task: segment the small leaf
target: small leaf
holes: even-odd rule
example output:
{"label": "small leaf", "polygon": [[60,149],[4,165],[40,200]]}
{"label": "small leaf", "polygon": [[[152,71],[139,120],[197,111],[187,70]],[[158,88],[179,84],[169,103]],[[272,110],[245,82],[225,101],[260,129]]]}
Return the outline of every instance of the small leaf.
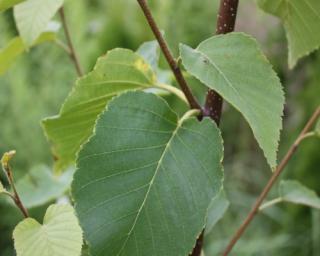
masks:
{"label": "small leaf", "polygon": [[17,182],[16,186],[19,194],[23,203],[26,208],[30,208],[42,205],[55,199],[62,195],[69,187],[71,183],[74,170],[70,169],[60,176],[54,176],[49,168],[45,166],[39,166],[34,168]]}
{"label": "small leaf", "polygon": [[144,43],[138,48],[137,53],[138,54],[142,57],[143,57],[146,62],[151,66],[154,71],[155,71],[158,69],[158,65],[160,56],[160,50],[159,45],[157,41],[153,40],[153,41],[146,42]]}
{"label": "small leaf", "polygon": [[6,190],[3,186],[0,180],[0,194],[3,193],[7,192],[6,191]]}
{"label": "small leaf", "polygon": [[78,155],[77,164],[78,168],[75,173],[72,188],[72,192],[76,205],[76,210],[92,255],[98,256],[113,255],[129,256],[140,255],[164,255],[169,256],[188,255],[195,243],[204,226],[208,207],[213,197],[217,195],[221,189],[223,176],[221,162],[223,155],[222,139],[219,130],[211,119],[206,118],[200,123],[197,118],[186,115],[180,120],[163,99],[153,94],[138,91],[124,93],[110,102],[106,111],[101,114],[96,126],[94,135],[90,139],[88,143],[84,145]]}
{"label": "small leaf", "polygon": [[56,255],[65,256],[80,256],[82,244],[82,232],[75,215],[72,206],[68,205],[50,205],[46,212],[43,225],[39,224],[35,219],[28,218],[19,223],[14,230],[13,235],[15,248],[18,256],[52,256]]}
{"label": "small leaf", "polygon": [[320,0],[315,0],[259,0],[258,3],[263,10],[280,18],[284,25],[286,32],[289,45],[289,67],[292,68],[296,65],[297,61],[302,57],[309,54],[320,47],[320,35],[319,31],[320,19]]}
{"label": "small leaf", "polygon": [[26,47],[30,47],[40,35],[41,33],[45,31],[50,21],[58,10],[63,4],[63,0],[27,0],[20,4],[19,4],[14,7],[14,15],[17,27],[18,27],[19,33]]}
{"label": "small leaf", "polygon": [[180,45],[180,50],[183,64],[189,73],[193,75],[200,80],[203,84],[216,91],[227,101],[240,111],[248,122],[252,129],[253,133],[264,153],[270,166],[273,168],[276,166],[278,143],[282,126],[282,116],[284,104],[284,98],[282,88],[279,79],[264,55],[259,48],[257,42],[251,37],[242,33],[228,33],[230,34],[215,36],[204,41],[195,50],[185,45]]}
{"label": "small leaf", "polygon": [[127,90],[150,88],[157,83],[155,75],[148,64],[138,55],[130,50],[122,49],[115,49],[110,51],[104,56],[98,59],[96,66],[92,72],[77,81],[76,86],[66,100],[61,109],[59,115],[44,120],[43,125],[46,135],[53,145],[53,152],[57,159],[55,166],[56,170],[61,170],[74,162],[76,154],[82,145],[89,137],[92,133],[95,122],[98,116],[104,109],[110,99],[115,96]]}
{"label": "small leaf", "polygon": [[230,204],[227,198],[223,189],[222,188],[218,195],[214,198],[210,204],[208,211],[207,222],[205,230],[205,233],[208,234],[210,233],[216,224],[223,216],[227,210]]}
{"label": "small leaf", "polygon": [[21,3],[22,2],[26,0],[0,0],[0,12],[4,11],[12,7],[17,4]]}
{"label": "small leaf", "polygon": [[[3,75],[11,66],[20,55],[26,51],[26,49],[22,40],[20,37],[15,37],[10,41],[6,47],[0,50],[0,75]],[[34,46],[42,43],[48,41],[54,41],[56,38],[56,33],[52,32],[43,32],[39,37],[34,43],[32,46]]]}
{"label": "small leaf", "polygon": [[15,156],[16,152],[15,150],[10,150],[12,151],[6,152],[4,153],[1,159],[1,163],[4,170],[5,172],[8,168],[8,166],[11,159]]}
{"label": "small leaf", "polygon": [[158,42],[155,40],[151,41],[149,41],[144,43],[138,48],[137,52],[140,56],[144,58],[144,59],[151,67],[154,72],[155,72],[158,82],[166,84],[170,84],[175,81],[174,76],[173,76],[171,71],[170,70],[166,70],[159,67],[160,53],[160,48]]}
{"label": "small leaf", "polygon": [[314,191],[304,186],[300,183],[297,181],[291,180],[287,180],[285,181],[281,181],[279,190],[281,199],[284,201],[293,203],[298,204],[300,204],[315,208],[320,209],[320,199]]}

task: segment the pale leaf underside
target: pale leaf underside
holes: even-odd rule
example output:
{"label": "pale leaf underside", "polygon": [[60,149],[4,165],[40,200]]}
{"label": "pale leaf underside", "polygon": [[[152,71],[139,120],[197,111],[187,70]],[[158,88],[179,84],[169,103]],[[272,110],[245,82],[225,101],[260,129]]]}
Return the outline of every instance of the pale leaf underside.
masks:
{"label": "pale leaf underside", "polygon": [[232,105],[245,117],[253,131],[253,133],[264,153],[269,164],[273,168],[276,166],[278,143],[282,126],[282,117],[284,102],[284,97],[281,85],[279,79],[269,63],[259,48],[257,42],[251,37],[242,33],[228,33],[230,34],[216,36],[204,41],[195,50],[185,45],[180,46],[181,57],[183,64],[189,73],[193,75],[210,88],[215,90],[227,101]]}
{"label": "pale leaf underside", "polygon": [[13,234],[15,248],[18,256],[80,256],[82,245],[82,231],[79,225],[72,206],[68,205],[50,205],[46,212],[43,225],[39,224],[35,219],[27,218],[20,222],[15,228]]}
{"label": "pale leaf underside", "polygon": [[98,59],[96,66],[92,72],[78,80],[73,90],[66,100],[58,116],[45,119],[43,122],[44,129],[49,140],[53,145],[53,152],[57,159],[56,164],[56,170],[60,170],[75,162],[76,153],[79,151],[81,145],[88,139],[91,134],[96,120],[98,116],[104,109],[110,99],[115,96],[127,90],[140,89],[145,89],[151,87],[156,83],[155,77],[149,65],[138,55],[130,50],[122,49],[113,49],[104,56]]}
{"label": "pale leaf underside", "polygon": [[31,46],[41,33],[45,31],[50,21],[58,10],[63,4],[63,0],[27,0],[19,4],[14,7],[14,15],[15,21],[21,37],[23,41],[27,47]]}
{"label": "pale leaf underside", "polygon": [[74,170],[70,169],[61,175],[59,176],[54,175],[48,167],[44,166],[38,166],[31,169],[27,174],[17,181],[16,187],[21,199],[23,203],[26,208],[30,208],[42,205],[56,199],[64,193],[69,187],[71,183]]}
{"label": "pale leaf underside", "polygon": [[280,197],[282,201],[305,205],[310,207],[314,207],[315,208],[320,209],[320,199],[314,191],[306,187],[299,182],[298,181],[290,180],[285,180],[280,182]]}

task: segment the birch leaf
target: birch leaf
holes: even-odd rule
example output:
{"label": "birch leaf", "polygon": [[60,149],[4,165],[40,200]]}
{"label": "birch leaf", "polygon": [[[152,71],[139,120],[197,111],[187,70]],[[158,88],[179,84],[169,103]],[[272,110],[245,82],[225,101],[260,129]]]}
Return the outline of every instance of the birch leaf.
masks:
{"label": "birch leaf", "polygon": [[255,39],[243,33],[230,33],[228,34],[215,36],[204,41],[195,49],[193,49],[185,45],[180,45],[180,51],[183,64],[189,73],[197,78],[208,87],[216,91],[240,112],[248,122],[271,168],[276,167],[278,145],[282,126],[282,118],[284,103],[284,98],[282,88],[279,79],[259,47]]}
{"label": "birch leaf", "polygon": [[211,201],[219,192],[222,185],[223,175],[221,161],[223,155],[222,140],[218,129],[212,120],[207,118],[200,122],[195,117],[191,117],[187,114],[180,120],[163,99],[155,95],[137,91],[125,93],[112,100],[97,122],[94,135],[79,153],[77,161],[78,168],[75,173],[72,189],[76,210],[92,255],[99,256],[112,255],[127,256],[150,255],[164,255],[169,256],[188,255],[192,249],[205,224],[207,210]]}
{"label": "birch leaf", "polygon": [[51,205],[47,210],[44,219],[43,225],[39,224],[34,218],[27,218],[18,224],[14,230],[13,235],[15,248],[18,256],[52,256],[56,255],[65,256],[80,256],[82,244],[82,232],[73,209],[70,205]]}

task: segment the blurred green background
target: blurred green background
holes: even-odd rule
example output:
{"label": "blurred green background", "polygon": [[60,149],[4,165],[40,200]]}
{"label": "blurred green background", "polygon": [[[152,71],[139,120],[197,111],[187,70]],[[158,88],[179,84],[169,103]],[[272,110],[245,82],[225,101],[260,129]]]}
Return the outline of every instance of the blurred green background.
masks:
{"label": "blurred green background", "polygon": [[[46,43],[32,49],[21,57],[0,80],[0,154],[12,149],[17,149],[17,155],[13,162],[15,176],[18,180],[34,166],[41,164],[52,166],[53,161],[48,144],[41,129],[40,119],[57,114],[61,105],[71,89],[76,78],[74,67],[65,52],[52,43]],[[267,56],[281,78],[286,96],[284,123],[279,152],[279,159],[284,154],[320,100],[320,54],[316,52],[302,60],[294,70],[287,70],[287,43],[282,25],[278,20],[260,11],[253,0],[242,0],[240,4],[236,30],[246,32],[257,38]],[[225,103],[221,126],[225,144],[225,186],[231,205],[227,213],[206,239],[206,255],[216,255],[226,244],[228,240],[250,209],[252,204],[271,174],[261,151],[254,140],[251,130],[239,113]],[[86,72],[91,70],[97,58],[108,50],[117,47],[136,49],[142,42],[154,39],[136,2],[131,0],[91,0],[89,1],[66,1],[65,10],[74,43],[82,64]],[[234,251],[233,255],[320,255],[320,216],[319,212],[305,207],[285,204],[277,206],[265,211],[256,218]],[[179,42],[194,46],[214,33],[219,0],[149,0],[152,10],[172,49],[176,56]],[[310,188],[320,193],[320,140],[311,139],[305,141],[286,169],[283,178],[297,179]],[[17,210],[0,197],[0,256],[14,255],[11,234],[16,223],[22,218]],[[0,14],[0,47],[4,46],[17,32],[13,19],[12,10]],[[32,210],[32,215],[42,219],[45,206]],[[277,194],[277,189],[273,188],[270,198]],[[60,30],[60,38],[65,38]],[[162,67],[166,65],[162,59]]]}

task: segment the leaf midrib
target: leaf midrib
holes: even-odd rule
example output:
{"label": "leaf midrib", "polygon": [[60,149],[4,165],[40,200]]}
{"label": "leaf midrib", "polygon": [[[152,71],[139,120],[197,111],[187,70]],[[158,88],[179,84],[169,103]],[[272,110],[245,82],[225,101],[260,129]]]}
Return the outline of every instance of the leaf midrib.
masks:
{"label": "leaf midrib", "polygon": [[154,174],[150,181],[150,183],[147,191],[143,201],[139,209],[136,217],[128,234],[126,239],[123,244],[116,256],[118,256],[121,254],[125,247],[128,241],[131,236],[134,229],[139,218],[141,212],[145,205],[147,200],[153,184],[155,180],[161,166],[163,159],[170,147],[172,141],[176,135],[178,131],[182,125],[183,122],[177,122],[177,127],[173,130],[172,135],[168,141],[168,142],[163,151],[159,160]]}

